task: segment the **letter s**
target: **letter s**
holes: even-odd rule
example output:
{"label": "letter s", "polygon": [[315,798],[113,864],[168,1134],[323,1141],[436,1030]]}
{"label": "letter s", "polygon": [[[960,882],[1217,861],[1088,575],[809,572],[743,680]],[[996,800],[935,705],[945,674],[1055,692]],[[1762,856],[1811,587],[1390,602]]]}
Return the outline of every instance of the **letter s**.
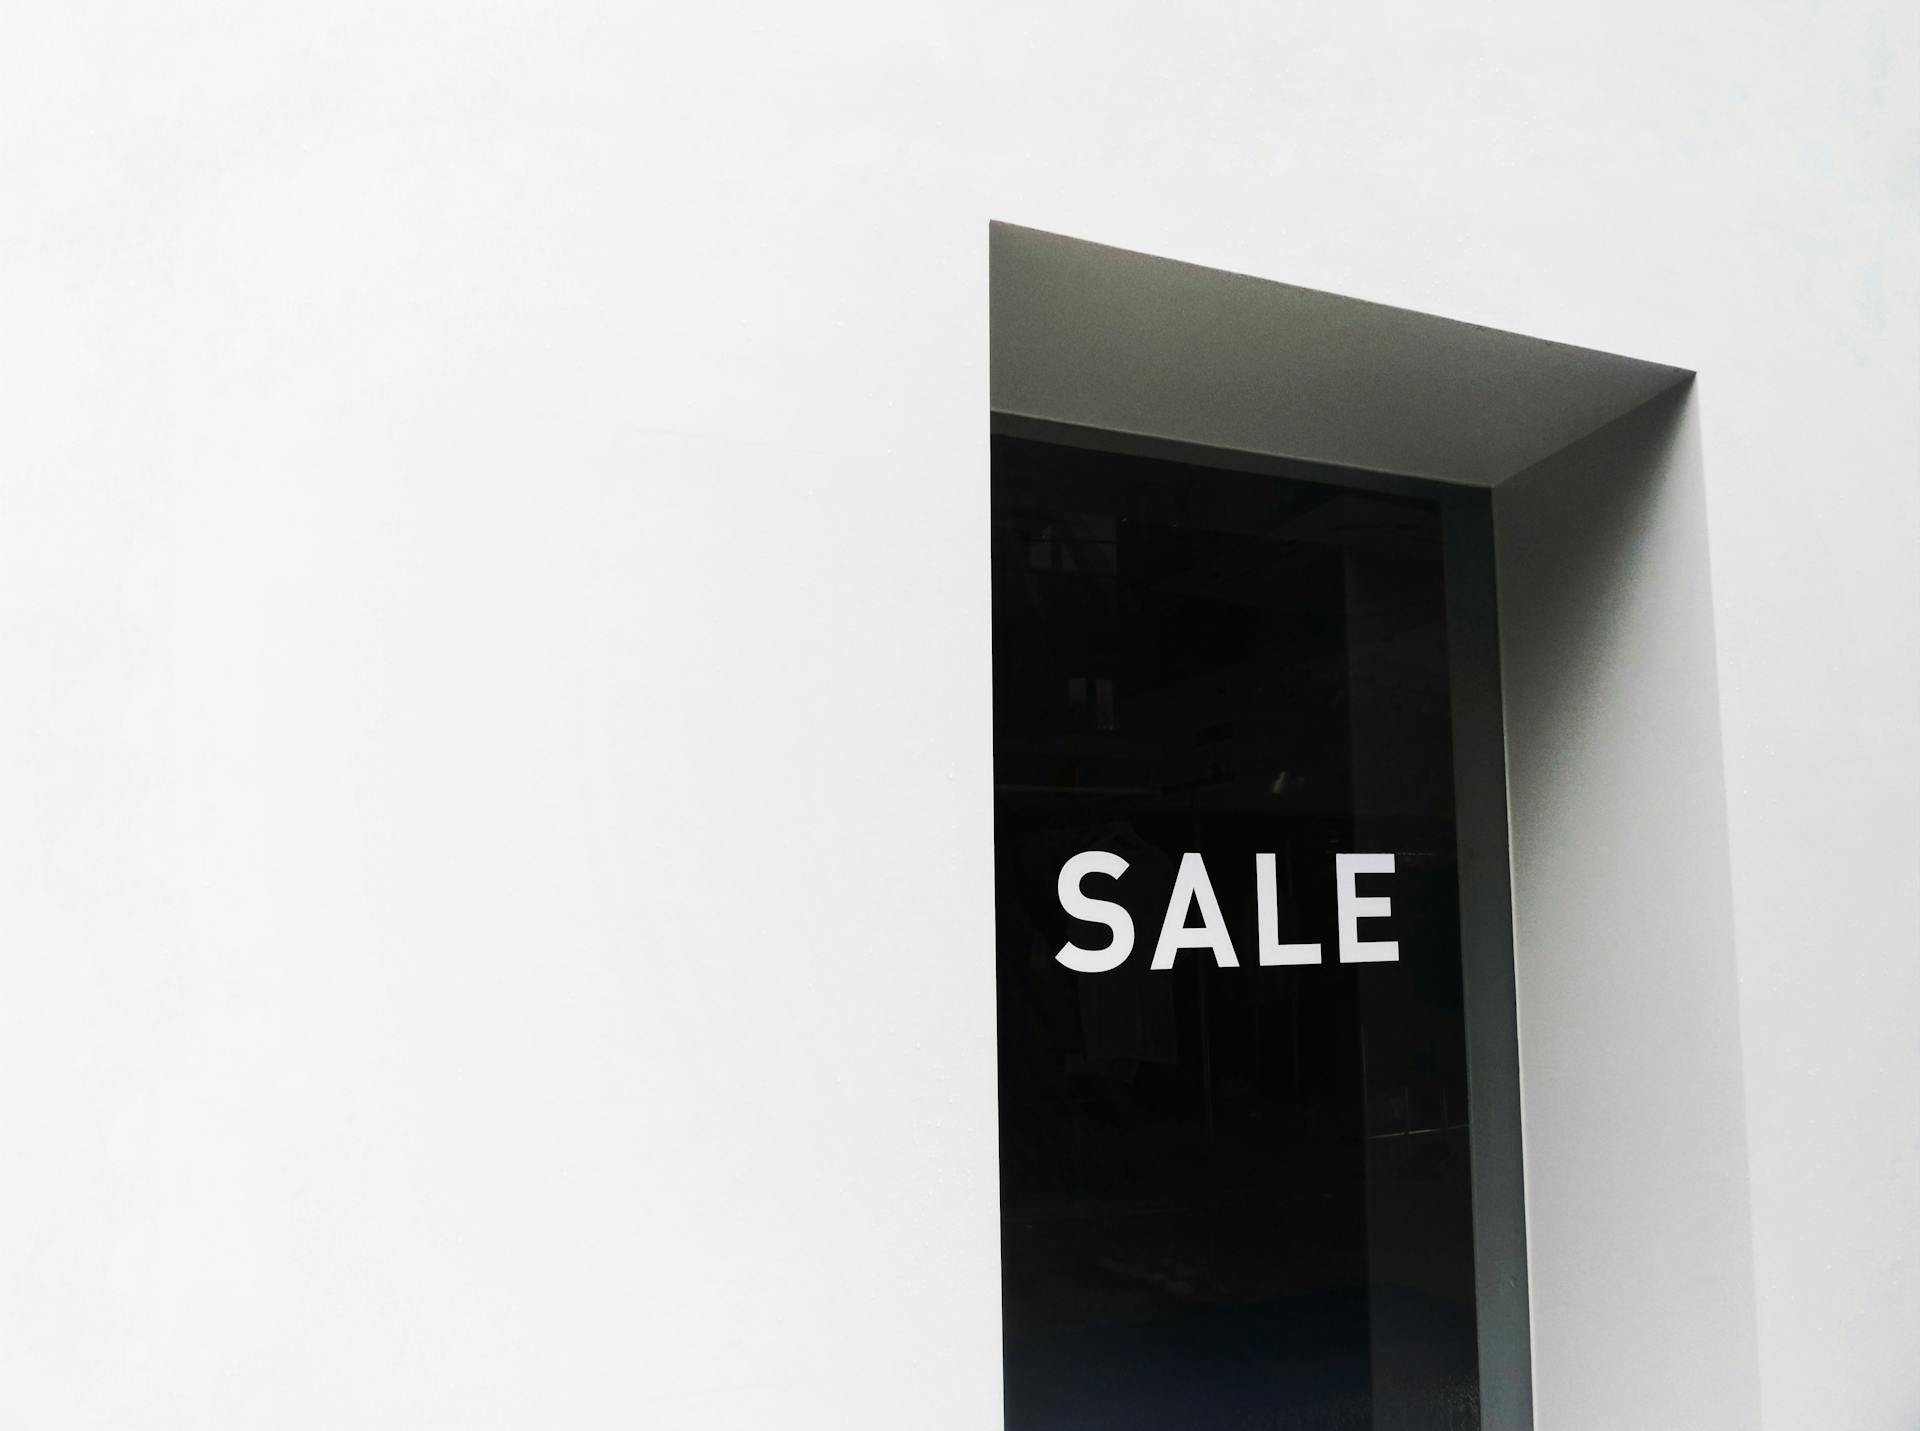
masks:
{"label": "letter s", "polygon": [[1081,973],[1101,973],[1117,968],[1131,953],[1136,935],[1130,914],[1117,903],[1091,898],[1080,891],[1080,881],[1088,874],[1102,874],[1116,879],[1128,869],[1128,862],[1116,854],[1095,850],[1074,855],[1062,867],[1056,885],[1062,910],[1075,919],[1107,925],[1113,930],[1113,938],[1105,949],[1087,950],[1068,942],[1054,957],[1068,969]]}

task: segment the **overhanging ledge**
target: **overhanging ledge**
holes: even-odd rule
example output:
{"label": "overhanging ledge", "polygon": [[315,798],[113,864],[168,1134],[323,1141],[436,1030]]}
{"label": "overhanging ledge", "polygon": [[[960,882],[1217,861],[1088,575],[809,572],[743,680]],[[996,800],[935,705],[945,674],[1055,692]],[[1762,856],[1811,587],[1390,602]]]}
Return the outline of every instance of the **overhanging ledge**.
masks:
{"label": "overhanging ledge", "polygon": [[1313,290],[1163,259],[998,222],[990,227],[992,406],[995,412],[1173,441],[1478,486],[1493,486],[1691,378],[1690,371]]}

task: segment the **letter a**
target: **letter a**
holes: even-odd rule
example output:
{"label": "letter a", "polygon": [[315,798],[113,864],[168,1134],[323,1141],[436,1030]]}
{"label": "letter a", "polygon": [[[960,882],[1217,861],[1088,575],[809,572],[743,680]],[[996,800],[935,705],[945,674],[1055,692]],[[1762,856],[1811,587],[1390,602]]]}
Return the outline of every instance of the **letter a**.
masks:
{"label": "letter a", "polygon": [[[1155,970],[1170,970],[1178,951],[1189,948],[1212,949],[1219,967],[1238,967],[1238,962],[1201,854],[1189,852],[1183,854],[1151,966]],[[1188,905],[1196,900],[1199,905],[1203,924],[1197,929],[1188,929],[1184,922]]]}

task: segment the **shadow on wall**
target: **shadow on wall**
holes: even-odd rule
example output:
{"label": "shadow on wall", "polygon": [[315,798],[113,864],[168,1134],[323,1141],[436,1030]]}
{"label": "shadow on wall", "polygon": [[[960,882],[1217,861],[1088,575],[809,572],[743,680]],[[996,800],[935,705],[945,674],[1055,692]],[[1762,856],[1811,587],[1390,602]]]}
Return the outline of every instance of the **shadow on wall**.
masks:
{"label": "shadow on wall", "polygon": [[1494,489],[1511,805],[1517,986],[1525,1106],[1536,1404],[1542,1424],[1757,1425],[1758,1398],[1750,1207],[1724,779],[1697,397],[1691,384],[1656,398]]}

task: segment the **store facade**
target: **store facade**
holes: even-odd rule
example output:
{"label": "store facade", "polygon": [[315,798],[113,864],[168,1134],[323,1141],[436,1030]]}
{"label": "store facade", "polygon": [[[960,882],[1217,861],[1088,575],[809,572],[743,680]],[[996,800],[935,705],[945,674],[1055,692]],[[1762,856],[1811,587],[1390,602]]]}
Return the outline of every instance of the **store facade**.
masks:
{"label": "store facade", "polygon": [[10,834],[0,1052],[6,1134],[1,1421],[37,1427],[671,1427],[678,1431],[1025,1431],[1042,1422],[1365,1416],[1381,1431],[1472,1410],[1489,1430],[1902,1431],[1920,1422],[1920,1063],[1917,954],[1920,268],[1915,15],[1900,5],[783,5],[555,3],[208,16],[44,6],[12,28],[6,326],[8,517],[0,532]]}

